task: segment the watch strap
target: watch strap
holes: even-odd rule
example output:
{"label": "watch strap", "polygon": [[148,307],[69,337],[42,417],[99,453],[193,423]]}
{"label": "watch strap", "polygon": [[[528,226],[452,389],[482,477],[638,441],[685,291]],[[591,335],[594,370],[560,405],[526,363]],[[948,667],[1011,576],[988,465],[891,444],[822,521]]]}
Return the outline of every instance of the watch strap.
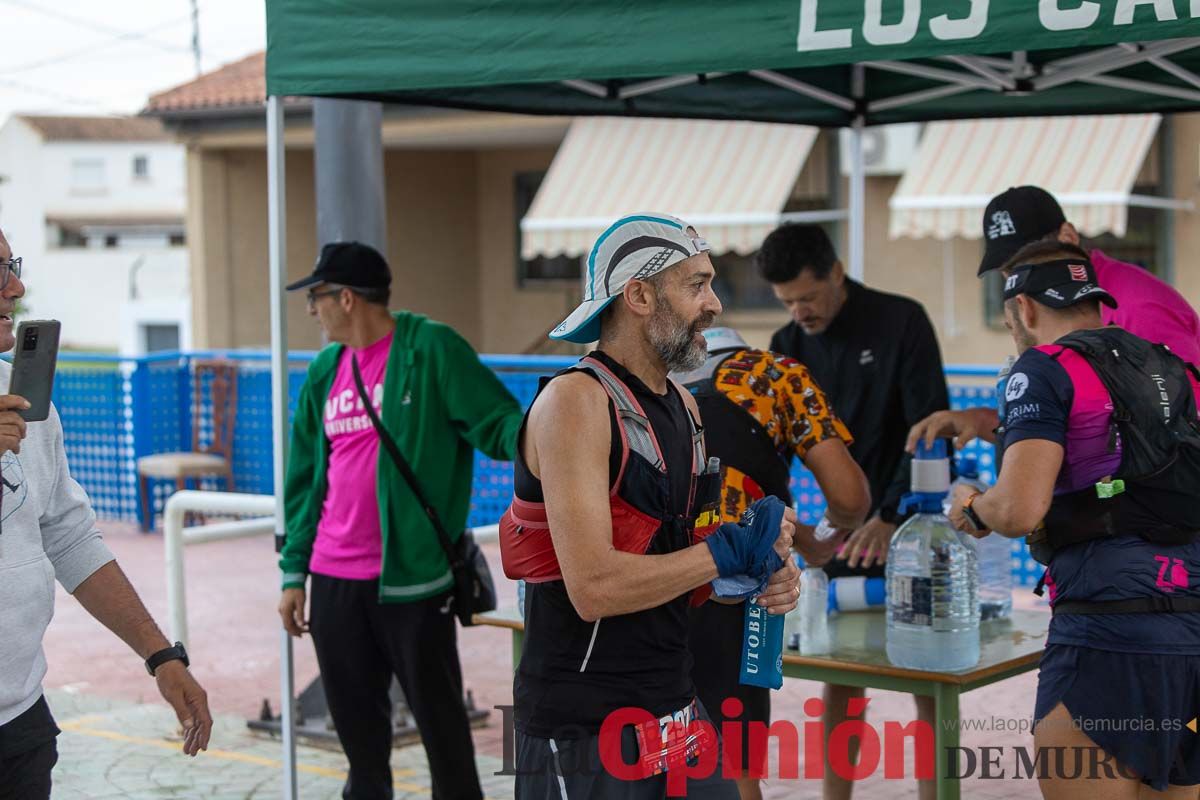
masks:
{"label": "watch strap", "polygon": [[146,659],[145,664],[148,673],[153,677],[158,667],[167,662],[174,660],[181,660],[186,668],[190,663],[186,650],[181,642],[175,642],[174,645],[160,650],[156,652]]}
{"label": "watch strap", "polygon": [[964,515],[978,531],[988,531],[990,529],[981,519],[973,506],[974,501],[983,493],[976,493],[967,499],[963,505],[962,510]]}

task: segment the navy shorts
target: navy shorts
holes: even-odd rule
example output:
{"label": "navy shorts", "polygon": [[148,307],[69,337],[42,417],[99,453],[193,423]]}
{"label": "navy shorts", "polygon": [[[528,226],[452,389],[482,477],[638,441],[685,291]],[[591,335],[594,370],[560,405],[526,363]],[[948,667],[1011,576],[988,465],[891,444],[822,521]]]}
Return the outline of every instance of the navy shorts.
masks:
{"label": "navy shorts", "polygon": [[1035,723],[1043,719],[1061,702],[1080,729],[1106,753],[1157,791],[1165,790],[1168,785],[1200,785],[1200,735],[1185,727],[1200,711],[1200,656],[1121,653],[1067,645],[1048,645],[1041,658],[1035,712]]}

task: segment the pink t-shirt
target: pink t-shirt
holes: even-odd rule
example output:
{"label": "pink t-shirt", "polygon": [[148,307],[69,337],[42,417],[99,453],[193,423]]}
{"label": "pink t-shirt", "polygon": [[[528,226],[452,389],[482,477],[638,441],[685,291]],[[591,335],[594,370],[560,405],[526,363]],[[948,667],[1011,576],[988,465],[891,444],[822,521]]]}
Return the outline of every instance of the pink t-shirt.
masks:
{"label": "pink t-shirt", "polygon": [[1115,324],[1148,341],[1165,344],[1171,351],[1186,361],[1200,366],[1200,318],[1197,313],[1178,291],[1146,270],[1134,265],[1112,259],[1099,250],[1091,250],[1090,258],[1095,268],[1099,284],[1117,300],[1119,306],[1116,310],[1102,304],[1102,319],[1105,324]]}
{"label": "pink t-shirt", "polygon": [[310,572],[343,579],[362,580],[377,578],[381,574],[382,535],[376,486],[379,437],[360,399],[353,376],[351,354],[357,357],[364,385],[377,412],[381,411],[384,381],[393,335],[389,335],[361,350],[344,348],[323,414],[324,433],[330,444],[327,474],[327,489],[310,562]]}

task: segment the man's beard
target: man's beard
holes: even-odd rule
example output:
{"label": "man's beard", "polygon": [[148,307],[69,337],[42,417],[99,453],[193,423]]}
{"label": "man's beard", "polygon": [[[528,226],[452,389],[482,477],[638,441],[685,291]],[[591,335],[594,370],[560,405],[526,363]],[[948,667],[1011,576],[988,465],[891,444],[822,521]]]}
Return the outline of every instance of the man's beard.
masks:
{"label": "man's beard", "polygon": [[1036,337],[1024,326],[1019,316],[1014,314],[1013,321],[1013,333],[1019,355],[1038,344]]}
{"label": "man's beard", "polygon": [[696,337],[700,332],[711,325],[715,318],[715,314],[705,313],[689,324],[669,306],[664,304],[651,317],[647,329],[649,341],[670,372],[685,372],[699,368],[704,362],[707,356],[707,349],[703,341],[697,344]]}

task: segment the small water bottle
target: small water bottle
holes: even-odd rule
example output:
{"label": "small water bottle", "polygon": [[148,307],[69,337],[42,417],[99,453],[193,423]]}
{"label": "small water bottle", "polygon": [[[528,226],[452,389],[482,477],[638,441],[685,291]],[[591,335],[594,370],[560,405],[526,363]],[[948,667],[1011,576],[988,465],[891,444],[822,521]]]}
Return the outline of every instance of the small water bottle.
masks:
{"label": "small water bottle", "polygon": [[844,576],[830,580],[828,607],[829,612],[843,612],[881,610],[886,602],[886,583],[884,578],[870,578],[863,576]]}
{"label": "small water bottle", "polygon": [[892,536],[886,568],[887,594],[886,652],[890,661],[898,667],[940,671],[960,671],[976,666],[980,657],[980,642],[976,550],[963,534],[953,528],[941,509],[949,489],[949,463],[945,440],[938,440],[930,450],[919,442],[912,466],[912,492],[901,502],[901,511],[915,506],[917,512]]}
{"label": "small water bottle", "polygon": [[801,655],[820,655],[827,654],[832,650],[828,625],[829,580],[823,568],[810,566],[803,569],[798,606],[800,613],[799,640],[799,651]]}
{"label": "small water bottle", "polygon": [[[832,649],[828,625],[829,581],[827,574],[821,567],[807,566],[802,571],[799,601],[797,607],[799,611],[799,652],[803,655],[819,655],[828,654]],[[814,538],[818,541],[825,541],[836,535],[837,531],[823,516],[814,531]]]}
{"label": "small water bottle", "polygon": [[517,581],[517,602],[520,615],[523,620],[525,617],[525,582],[522,578]]}
{"label": "small water bottle", "polygon": [[[784,640],[785,648],[792,651],[798,651],[800,646],[800,635],[802,611],[802,605],[798,602],[796,606],[785,615],[784,632]],[[802,570],[804,566],[802,558],[797,554],[793,554],[793,559],[797,567]]]}
{"label": "small water bottle", "polygon": [[[974,539],[978,570],[978,597],[981,621],[1012,616],[1012,595],[1011,540],[997,533],[992,533],[981,539]],[[977,460],[972,456],[963,456],[959,458],[958,478],[953,485],[966,485],[979,492],[987,491],[987,487],[979,476]],[[948,514],[950,502],[949,495],[944,503],[944,513]]]}

